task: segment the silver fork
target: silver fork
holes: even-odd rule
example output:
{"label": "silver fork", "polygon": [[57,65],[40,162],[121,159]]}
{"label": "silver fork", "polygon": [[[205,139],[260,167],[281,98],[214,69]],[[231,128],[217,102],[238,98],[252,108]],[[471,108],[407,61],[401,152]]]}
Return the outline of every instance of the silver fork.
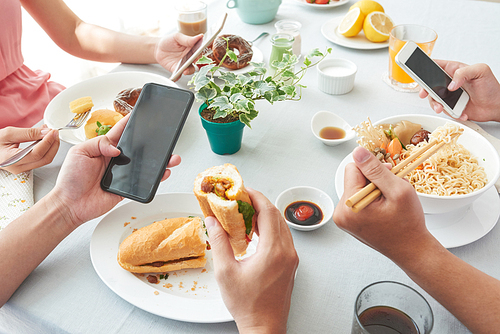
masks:
{"label": "silver fork", "polygon": [[[36,144],[41,141],[41,139],[32,143],[28,146],[0,164],[0,168],[6,167],[12,165],[16,163],[22,159],[31,152]],[[88,111],[84,113],[78,114],[67,124],[63,127],[56,129],[57,130],[76,129],[82,126],[90,112]]]}

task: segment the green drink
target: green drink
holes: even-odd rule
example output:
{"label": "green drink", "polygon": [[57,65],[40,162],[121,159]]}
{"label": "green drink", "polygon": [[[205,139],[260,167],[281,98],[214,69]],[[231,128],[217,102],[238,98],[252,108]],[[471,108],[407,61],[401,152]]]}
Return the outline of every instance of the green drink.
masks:
{"label": "green drink", "polygon": [[279,33],[272,36],[271,40],[272,46],[269,62],[270,67],[269,70],[269,74],[273,76],[276,71],[276,67],[273,64],[273,62],[278,62],[282,60],[284,54],[292,55],[292,46],[294,42],[294,37],[288,34],[284,33]]}

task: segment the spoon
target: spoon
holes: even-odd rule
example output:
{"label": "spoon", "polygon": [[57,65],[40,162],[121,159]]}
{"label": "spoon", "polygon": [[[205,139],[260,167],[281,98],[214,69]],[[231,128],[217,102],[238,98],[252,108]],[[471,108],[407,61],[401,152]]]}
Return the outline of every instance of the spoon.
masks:
{"label": "spoon", "polygon": [[250,41],[249,42],[250,45],[253,46],[254,42],[261,38],[266,36],[270,34],[266,32],[261,33],[258,37],[257,36],[254,40]]}

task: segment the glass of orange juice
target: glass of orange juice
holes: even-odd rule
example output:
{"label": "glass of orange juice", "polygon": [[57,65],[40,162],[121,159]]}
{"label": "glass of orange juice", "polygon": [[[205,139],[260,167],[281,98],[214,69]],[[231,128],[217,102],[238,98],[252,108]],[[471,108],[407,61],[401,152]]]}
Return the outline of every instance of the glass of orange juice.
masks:
{"label": "glass of orange juice", "polygon": [[395,62],[395,56],[406,43],[407,41],[412,40],[430,56],[437,38],[437,33],[433,30],[424,26],[412,24],[394,26],[390,33],[389,44],[389,70],[388,74],[390,83],[396,90],[409,91],[418,91],[419,89],[418,84],[400,67]]}

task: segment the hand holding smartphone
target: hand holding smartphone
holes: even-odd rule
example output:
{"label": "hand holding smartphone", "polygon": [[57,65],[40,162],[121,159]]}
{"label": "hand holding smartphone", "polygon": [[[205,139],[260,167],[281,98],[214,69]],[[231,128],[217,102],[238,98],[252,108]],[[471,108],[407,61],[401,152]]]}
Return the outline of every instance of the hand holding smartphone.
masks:
{"label": "hand holding smartphone", "polygon": [[430,95],[435,100],[443,105],[444,110],[453,117],[458,118],[461,116],[469,100],[469,94],[462,88],[452,91],[448,90],[448,86],[453,79],[416,44],[412,41],[408,41],[396,56],[395,59],[396,63]]}
{"label": "hand holding smartphone", "polygon": [[176,143],[194,101],[194,95],[191,91],[152,83],[145,84],[117,145],[117,148],[121,151],[120,155],[111,159],[101,181],[101,188],[106,191],[147,204],[153,199],[171,156]]}

